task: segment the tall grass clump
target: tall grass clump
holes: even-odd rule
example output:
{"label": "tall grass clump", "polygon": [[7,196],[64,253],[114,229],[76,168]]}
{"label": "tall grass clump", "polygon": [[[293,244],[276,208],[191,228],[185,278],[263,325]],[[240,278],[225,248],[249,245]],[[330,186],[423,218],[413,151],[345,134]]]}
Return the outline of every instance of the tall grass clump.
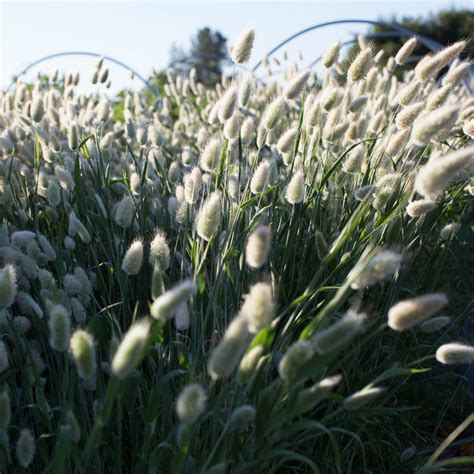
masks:
{"label": "tall grass clump", "polygon": [[[474,361],[473,342],[466,330],[472,310],[474,101],[462,80],[468,69],[456,59],[466,43],[460,42],[424,59],[411,71],[409,57],[417,41],[411,38],[385,67],[373,47],[365,45],[347,67],[339,60],[341,44],[335,42],[324,56],[325,74],[321,81],[299,64],[285,65],[285,80],[234,74],[212,87],[199,83],[195,69],[188,76],[168,74],[163,93],[156,101],[145,91],[126,91],[122,98],[80,93],[74,75],[26,84],[19,79],[13,91],[0,93],[0,472],[160,472],[164,473],[353,472],[437,472],[452,463],[466,465],[473,461],[462,449],[472,438],[467,429],[472,402],[462,370]],[[256,35],[248,29],[232,48],[232,59],[237,66],[248,62]],[[99,90],[108,85],[109,71],[100,60],[91,79]]]}

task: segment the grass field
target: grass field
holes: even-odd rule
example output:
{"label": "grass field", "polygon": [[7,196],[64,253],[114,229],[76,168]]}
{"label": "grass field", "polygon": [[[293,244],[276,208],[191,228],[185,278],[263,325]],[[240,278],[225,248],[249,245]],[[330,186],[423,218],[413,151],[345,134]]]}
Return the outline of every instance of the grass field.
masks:
{"label": "grass field", "polygon": [[361,44],[359,53],[348,65],[339,58],[340,44],[333,45],[324,56],[324,74],[319,78],[285,57],[278,58],[285,80],[274,79],[269,60],[264,81],[240,72],[250,56],[255,35],[247,30],[232,51],[235,71],[213,87],[201,84],[194,69],[187,77],[169,75],[158,100],[145,90],[110,99],[105,93],[109,70],[102,60],[91,73],[100,93],[78,94],[75,75],[42,77],[32,84],[18,81],[14,90],[0,94],[0,472],[247,473],[377,473],[440,472],[443,468],[469,472],[473,467],[472,396],[462,370],[474,360],[474,348],[463,331],[473,312],[473,235],[474,101],[463,81],[470,64],[457,59],[466,42],[458,42],[410,67],[405,64],[417,40],[409,40],[394,58],[384,58],[369,45]]}

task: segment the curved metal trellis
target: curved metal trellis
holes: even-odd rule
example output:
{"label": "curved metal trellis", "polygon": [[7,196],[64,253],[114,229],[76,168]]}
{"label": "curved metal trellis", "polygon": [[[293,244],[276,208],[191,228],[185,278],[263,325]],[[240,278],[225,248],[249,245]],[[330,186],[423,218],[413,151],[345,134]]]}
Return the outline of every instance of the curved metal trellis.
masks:
{"label": "curved metal trellis", "polygon": [[132,68],[120,61],[116,59],[109,56],[97,53],[91,52],[73,51],[71,52],[63,52],[51,54],[43,57],[35,61],[24,68],[14,79],[9,86],[7,90],[10,90],[15,83],[18,77],[22,76],[31,69],[39,64],[55,58],[71,56],[84,56],[102,58],[105,60],[117,65],[133,73],[147,88],[156,98],[159,95],[155,88],[140,74]]}
{"label": "curved metal trellis", "polygon": [[[307,33],[322,28],[342,24],[365,24],[383,27],[389,30],[394,30],[408,36],[415,36],[418,40],[432,51],[436,51],[444,47],[442,44],[428,37],[416,33],[406,28],[396,24],[389,24],[379,21],[359,19],[346,19],[344,20],[337,20],[321,23],[308,27],[293,34],[281,42],[269,51],[265,56],[265,58],[270,56],[287,44],[297,38]],[[263,64],[264,58],[256,63],[252,70],[254,72]]]}
{"label": "curved metal trellis", "polygon": [[[393,31],[388,32],[380,32],[364,35],[364,38],[370,39],[384,37],[397,37],[404,36],[404,34],[399,32]],[[307,69],[311,69],[315,66],[323,59],[324,53],[320,55],[307,66]],[[353,38],[353,39],[345,41],[346,42],[341,43],[341,48],[352,44],[358,41],[357,38]]]}

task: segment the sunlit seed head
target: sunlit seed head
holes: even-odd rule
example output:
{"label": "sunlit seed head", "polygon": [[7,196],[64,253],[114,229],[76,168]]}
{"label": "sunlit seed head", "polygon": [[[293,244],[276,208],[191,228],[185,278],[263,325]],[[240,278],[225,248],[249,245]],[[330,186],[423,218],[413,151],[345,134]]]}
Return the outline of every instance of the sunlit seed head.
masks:
{"label": "sunlit seed head", "polygon": [[271,232],[268,226],[260,225],[249,236],[246,247],[246,261],[247,265],[254,269],[259,269],[266,263],[271,244]]}
{"label": "sunlit seed head", "polygon": [[456,342],[441,345],[436,352],[436,359],[443,364],[470,364],[474,363],[474,347],[464,344]]}
{"label": "sunlit seed head", "polygon": [[219,163],[220,157],[221,147],[221,143],[217,138],[213,138],[208,142],[206,146],[202,152],[200,159],[200,167],[205,171],[210,172],[215,171]]}
{"label": "sunlit seed head", "polygon": [[233,114],[235,110],[237,102],[238,95],[238,91],[236,87],[232,86],[232,87],[228,89],[220,101],[218,112],[218,117],[221,123],[223,123],[230,118]]}
{"label": "sunlit seed head", "polygon": [[413,201],[409,203],[406,209],[407,214],[411,217],[419,217],[429,212],[434,209],[437,205],[437,203],[430,200],[423,199],[419,200]]}
{"label": "sunlit seed head", "polygon": [[420,146],[424,146],[428,144],[433,137],[444,128],[447,126],[453,125],[459,114],[459,106],[445,106],[434,111],[416,120],[413,126],[412,134],[411,136],[414,143]]}
{"label": "sunlit seed head", "polygon": [[336,375],[334,376],[327,377],[308,388],[304,389],[298,394],[297,401],[295,405],[295,410],[299,413],[304,413],[312,409],[320,402],[326,398],[334,389],[338,385],[342,379],[342,375]]}
{"label": "sunlit seed head", "polygon": [[247,106],[250,99],[251,94],[252,90],[252,76],[248,75],[241,82],[238,94],[238,98],[239,106],[243,108]]}
{"label": "sunlit seed head", "polygon": [[287,188],[286,193],[286,198],[289,203],[294,205],[303,202],[305,195],[305,178],[304,174],[302,170],[298,170],[293,176],[290,181]]}
{"label": "sunlit seed head", "polygon": [[247,29],[242,33],[234,47],[232,48],[232,52],[231,56],[232,60],[235,64],[243,64],[247,63],[250,58],[251,53],[253,46],[255,37],[255,33],[253,29]]}
{"label": "sunlit seed head", "polygon": [[283,90],[283,94],[285,98],[289,100],[298,98],[297,97],[301,94],[304,89],[307,82],[310,76],[310,70],[304,70],[298,74],[292,79],[288,83]]}
{"label": "sunlit seed head", "polygon": [[83,330],[76,330],[73,334],[70,340],[70,350],[76,366],[79,376],[83,379],[89,379],[94,376],[96,369],[96,365],[95,344],[92,336],[87,332]]}
{"label": "sunlit seed head", "polygon": [[446,156],[434,159],[430,159],[427,164],[421,167],[416,177],[415,184],[415,190],[426,199],[434,200],[438,199],[451,184],[466,177],[469,172],[469,168],[472,168],[474,160],[474,146],[470,146],[450,153]]}
{"label": "sunlit seed head", "polygon": [[434,315],[437,312],[447,305],[448,301],[447,296],[443,293],[433,293],[402,301],[391,307],[388,313],[388,323],[389,327],[397,331],[403,331],[411,328]]}
{"label": "sunlit seed head", "polygon": [[196,233],[204,240],[209,241],[217,232],[220,225],[222,212],[221,209],[221,199],[218,193],[214,191],[206,200],[203,204],[196,217],[195,224],[196,222]]}
{"label": "sunlit seed head", "polygon": [[330,68],[333,64],[337,62],[339,55],[341,47],[341,43],[338,41],[334,43],[333,43],[324,54],[323,57],[323,66],[326,68]]}
{"label": "sunlit seed head", "polygon": [[338,351],[341,348],[347,344],[358,334],[362,332],[365,317],[366,316],[350,312],[342,318],[325,329],[318,331],[312,340],[314,349],[320,354],[327,354]]}
{"label": "sunlit seed head", "polygon": [[299,371],[304,364],[310,360],[314,353],[312,344],[308,341],[301,340],[292,344],[288,349],[281,359],[278,368],[279,375],[284,381],[289,382],[298,376]]}
{"label": "sunlit seed head", "polygon": [[293,148],[298,132],[298,127],[293,127],[285,132],[279,139],[277,144],[277,148],[280,153],[286,153],[290,152]]}
{"label": "sunlit seed head", "polygon": [[265,111],[262,119],[262,123],[263,127],[267,130],[271,130],[275,126],[283,111],[285,107],[286,103],[283,97],[279,96],[271,102]]}
{"label": "sunlit seed head", "polygon": [[176,312],[180,305],[188,301],[196,291],[196,285],[192,280],[187,280],[177,285],[160,296],[153,302],[150,311],[151,316],[156,319],[164,322],[176,314]]}
{"label": "sunlit seed head", "polygon": [[208,361],[207,368],[209,375],[215,380],[220,378],[229,376],[235,369],[239,362],[241,357],[249,342],[250,335],[247,318],[243,315],[239,315],[232,320],[226,331],[223,338],[218,345],[214,348]]}
{"label": "sunlit seed head", "polygon": [[243,384],[247,382],[255,371],[257,367],[258,363],[262,356],[264,352],[264,345],[257,345],[251,349],[243,356],[239,366],[237,375],[239,383]]}
{"label": "sunlit seed head", "polygon": [[386,389],[382,387],[369,387],[371,388],[366,388],[359,391],[346,398],[343,405],[346,410],[353,411],[362,408],[371,402],[382,394]]}
{"label": "sunlit seed head", "polygon": [[406,64],[405,63],[412,53],[417,43],[417,39],[418,38],[414,37],[406,41],[398,51],[394,58],[396,63],[400,65]]}
{"label": "sunlit seed head", "polygon": [[141,268],[143,260],[143,254],[144,250],[142,241],[138,239],[133,241],[127,250],[123,259],[121,267],[124,272],[128,275],[137,275]]}
{"label": "sunlit seed head", "polygon": [[44,104],[42,96],[38,95],[33,98],[31,105],[30,115],[32,120],[36,123],[39,123],[43,119],[45,112]]}
{"label": "sunlit seed head", "polygon": [[249,331],[252,333],[256,333],[271,322],[275,313],[275,305],[273,300],[272,289],[270,285],[265,283],[258,283],[251,287],[249,294],[246,297],[241,309],[241,315],[247,319]]}
{"label": "sunlit seed head", "polygon": [[366,47],[360,51],[349,67],[347,74],[348,81],[353,83],[365,78],[366,75],[372,65],[373,59],[373,53],[371,47]]}
{"label": "sunlit seed head", "polygon": [[150,322],[144,319],[135,323],[131,326],[123,338],[115,352],[112,362],[112,372],[120,379],[126,378],[139,365],[143,358],[146,346],[149,340],[151,327]]}
{"label": "sunlit seed head", "polygon": [[125,196],[119,203],[115,211],[115,221],[119,226],[123,228],[127,228],[131,226],[135,213],[135,207],[133,199],[131,196]]}

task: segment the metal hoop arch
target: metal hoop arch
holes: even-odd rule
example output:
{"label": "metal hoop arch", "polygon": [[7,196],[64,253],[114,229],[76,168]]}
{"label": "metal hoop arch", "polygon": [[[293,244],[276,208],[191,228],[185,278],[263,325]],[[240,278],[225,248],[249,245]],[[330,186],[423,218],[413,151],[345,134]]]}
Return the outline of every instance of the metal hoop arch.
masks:
{"label": "metal hoop arch", "polygon": [[31,63],[22,70],[14,79],[10,84],[7,90],[10,90],[15,83],[17,78],[27,73],[31,69],[39,64],[55,58],[71,56],[84,56],[102,58],[127,70],[132,72],[147,88],[155,97],[158,97],[159,95],[155,88],[139,73],[124,63],[112,57],[93,52],[73,51],[68,52],[63,52],[51,54],[43,57]]}
{"label": "metal hoop arch", "polygon": [[[442,44],[432,39],[416,33],[408,29],[396,24],[385,24],[387,23],[372,20],[356,19],[345,19],[343,20],[337,20],[321,23],[308,27],[293,34],[278,44],[265,55],[265,58],[270,56],[287,44],[297,38],[311,31],[330,26],[342,24],[365,24],[383,27],[389,30],[394,30],[401,33],[401,35],[414,36],[423,44],[432,51],[440,50],[443,46]],[[265,59],[260,59],[255,65],[252,70],[254,73],[262,64]]]}

